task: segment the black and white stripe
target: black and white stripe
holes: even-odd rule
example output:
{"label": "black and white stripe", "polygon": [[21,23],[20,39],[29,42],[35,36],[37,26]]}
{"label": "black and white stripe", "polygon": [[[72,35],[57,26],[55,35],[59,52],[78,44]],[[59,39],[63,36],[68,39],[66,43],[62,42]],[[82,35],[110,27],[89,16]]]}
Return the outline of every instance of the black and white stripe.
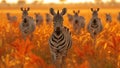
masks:
{"label": "black and white stripe", "polygon": [[9,23],[13,23],[17,22],[17,16],[11,16],[10,13],[7,13],[6,15],[9,22]]}
{"label": "black and white stripe", "polygon": [[81,33],[81,29],[85,27],[85,18],[83,16],[79,16],[79,11],[80,13],[79,9],[77,12],[73,11],[74,14],[73,17],[72,25],[73,23],[73,28],[76,34],[77,32],[77,34]]}
{"label": "black and white stripe", "polygon": [[67,14],[68,20],[70,24],[72,24],[73,16],[72,14]]}
{"label": "black and white stripe", "polygon": [[[23,38],[26,39],[26,37],[28,37],[30,35],[30,38],[32,40],[32,37],[33,37],[33,32],[35,31],[35,28],[36,28],[36,24],[34,20],[32,17],[28,16],[28,14],[27,15],[25,15],[26,13],[22,15],[22,22],[20,23],[19,27],[22,34]],[[22,10],[23,11],[23,14],[25,10]],[[27,12],[28,13],[28,12]]]}
{"label": "black and white stripe", "polygon": [[96,38],[96,34],[97,35],[101,32],[103,28],[102,23],[100,18],[98,18],[98,14],[99,8],[96,9],[98,10],[93,10],[93,8],[91,8],[92,13],[92,17],[87,27],[87,29],[90,34],[92,38]]}
{"label": "black and white stripe", "polygon": [[58,10],[57,14],[55,13],[53,8],[51,8],[50,11],[53,16],[54,16],[53,20],[54,24],[54,30],[52,34],[49,39],[50,51],[52,55],[53,60],[56,65],[57,68],[61,68],[62,64],[66,61],[64,60],[66,56],[69,49],[71,48],[72,44],[71,34],[68,28],[63,26],[63,17],[62,17],[66,12],[66,8],[63,9],[61,13],[60,14]]}
{"label": "black and white stripe", "polygon": [[28,11],[30,10],[29,6],[28,8],[24,8],[22,7],[20,8],[22,12],[22,18],[26,17],[27,15],[28,17]]}
{"label": "black and white stripe", "polygon": [[43,24],[43,16],[39,13],[35,13],[35,15],[36,25],[39,26]]}
{"label": "black and white stripe", "polygon": [[[62,51],[67,50],[71,48],[71,42],[73,42],[71,41],[71,33],[69,32],[69,29],[65,27],[63,27],[63,30],[64,30],[63,32],[61,32],[58,34],[55,31],[52,34],[49,40],[49,42],[51,46],[49,47],[54,50],[53,51],[58,53],[61,53]],[[66,53],[64,55],[66,55]],[[58,55],[56,54],[56,55]],[[65,32],[64,31],[65,31]],[[64,32],[64,33],[63,32]]]}
{"label": "black and white stripe", "polygon": [[106,14],[106,22],[107,22],[111,23],[112,21],[112,17],[110,13],[106,13],[105,16]]}
{"label": "black and white stripe", "polygon": [[120,22],[120,12],[118,12],[117,21]]}
{"label": "black and white stripe", "polygon": [[45,21],[46,19],[46,24],[51,24],[52,20],[52,16],[48,13],[46,13],[46,17]]}

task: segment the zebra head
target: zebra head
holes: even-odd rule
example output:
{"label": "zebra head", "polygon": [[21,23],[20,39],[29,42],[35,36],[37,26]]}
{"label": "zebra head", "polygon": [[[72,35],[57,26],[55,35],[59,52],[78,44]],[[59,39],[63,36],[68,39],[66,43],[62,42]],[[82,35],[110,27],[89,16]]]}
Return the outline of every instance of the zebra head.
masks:
{"label": "zebra head", "polygon": [[120,15],[120,12],[118,12],[118,15]]}
{"label": "zebra head", "polygon": [[74,16],[78,16],[80,11],[78,9],[77,13],[74,9],[73,14],[74,12]]}
{"label": "zebra head", "polygon": [[95,11],[92,7],[91,9],[92,13],[92,17],[98,17],[98,13],[99,9],[98,7]]}
{"label": "zebra head", "polygon": [[26,17],[25,17],[22,22],[23,22],[22,25],[24,27],[28,27],[29,25],[29,19]]}
{"label": "zebra head", "polygon": [[6,13],[7,16],[10,16],[10,13]]}
{"label": "zebra head", "polygon": [[73,11],[74,14],[73,21],[76,25],[77,24],[79,23],[79,11],[80,13],[79,9],[76,13],[76,11]]}
{"label": "zebra head", "polygon": [[36,23],[40,22],[39,21],[40,13],[34,13],[36,19]]}
{"label": "zebra head", "polygon": [[93,28],[97,28],[98,26],[97,19],[93,19],[93,23],[92,21],[91,26]]}
{"label": "zebra head", "polygon": [[106,21],[110,21],[111,19],[111,14],[109,13],[104,14],[106,15]]}
{"label": "zebra head", "polygon": [[64,16],[67,11],[67,9],[65,8],[63,8],[61,14],[58,9],[57,13],[56,14],[53,8],[50,8],[50,12],[53,16],[54,31],[56,32],[60,32],[62,30],[63,24],[63,14]]}
{"label": "zebra head", "polygon": [[10,20],[10,13],[6,13],[7,19]]}
{"label": "zebra head", "polygon": [[40,14],[41,13],[34,13],[35,17],[38,17]]}
{"label": "zebra head", "polygon": [[110,17],[112,15],[109,13],[104,14],[107,16],[105,17]]}
{"label": "zebra head", "polygon": [[67,14],[67,16],[70,23],[73,19],[73,15],[69,14]]}
{"label": "zebra head", "polygon": [[22,8],[24,7],[21,8],[22,14],[22,18],[25,18],[23,17],[28,16],[28,11],[30,10],[29,6],[28,8]]}
{"label": "zebra head", "polygon": [[49,15],[49,13],[46,13],[46,17],[50,16]]}

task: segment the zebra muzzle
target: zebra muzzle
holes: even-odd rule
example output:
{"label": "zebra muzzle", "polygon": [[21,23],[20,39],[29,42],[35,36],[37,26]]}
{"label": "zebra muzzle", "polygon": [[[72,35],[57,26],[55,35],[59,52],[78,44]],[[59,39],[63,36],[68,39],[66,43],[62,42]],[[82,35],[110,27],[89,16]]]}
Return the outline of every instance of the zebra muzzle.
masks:
{"label": "zebra muzzle", "polygon": [[23,21],[25,24],[27,21],[26,17]]}
{"label": "zebra muzzle", "polygon": [[78,22],[78,20],[75,20],[76,25]]}
{"label": "zebra muzzle", "polygon": [[60,27],[58,27],[57,26],[56,31],[60,31]]}
{"label": "zebra muzzle", "polygon": [[60,27],[57,27],[55,32],[56,32],[57,35],[60,35],[61,32]]}

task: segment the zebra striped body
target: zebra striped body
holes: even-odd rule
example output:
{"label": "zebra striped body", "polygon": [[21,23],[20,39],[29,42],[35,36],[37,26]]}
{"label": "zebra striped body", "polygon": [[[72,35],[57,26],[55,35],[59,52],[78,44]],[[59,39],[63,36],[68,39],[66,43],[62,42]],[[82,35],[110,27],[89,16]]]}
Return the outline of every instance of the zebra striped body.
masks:
{"label": "zebra striped body", "polygon": [[39,26],[43,24],[43,18],[39,13],[35,13],[36,25]]}
{"label": "zebra striped body", "polygon": [[97,35],[102,31],[103,27],[101,21],[100,17],[99,19],[98,17],[98,13],[96,13],[100,10],[99,9],[95,10],[91,9],[93,13],[93,15],[87,27],[87,29],[93,39],[94,37],[95,39],[96,35]]}
{"label": "zebra striped body", "polygon": [[106,13],[106,22],[112,23],[110,22],[112,22],[112,18],[111,15]]}
{"label": "zebra striped body", "polygon": [[79,11],[78,12],[72,11],[74,12],[73,21],[72,20],[73,24],[73,28],[74,30],[77,34],[81,33],[81,31],[80,33],[81,29],[85,27],[85,18],[82,16],[80,16],[78,15]]}
{"label": "zebra striped body", "polygon": [[19,28],[20,26],[20,30],[22,33],[23,38],[26,39],[27,36],[31,35],[31,39],[32,37],[32,33],[34,32],[36,25],[33,19],[34,18],[29,17],[25,17],[27,18],[24,18],[20,24]]}
{"label": "zebra striped body", "polygon": [[52,16],[50,14],[46,13],[46,23],[49,24],[52,22]]}
{"label": "zebra striped body", "polygon": [[[30,35],[30,39],[32,39],[34,30],[35,31],[36,25],[35,22],[33,18],[27,15],[24,14],[24,15],[21,15],[25,17],[22,17],[22,22],[20,24],[19,28],[20,28],[20,30],[24,39],[26,39],[26,37]],[[24,10],[23,10],[24,11]],[[23,13],[24,13],[24,12]],[[25,16],[24,15],[25,15]]]}
{"label": "zebra striped body", "polygon": [[74,15],[68,14],[67,13],[68,20],[70,23],[71,24],[72,24],[73,16]]}
{"label": "zebra striped body", "polygon": [[119,11],[117,18],[117,19],[120,23],[120,13]]}
{"label": "zebra striped body", "polygon": [[[65,64],[65,60],[68,50],[71,48],[72,44],[71,33],[70,33],[68,28],[63,26],[63,17],[62,17],[66,12],[66,8],[63,8],[62,12],[60,14],[58,10],[57,14],[55,13],[53,7],[52,9],[51,7],[50,12],[53,16],[53,20],[54,28],[53,32],[49,39],[50,52],[51,52],[52,57],[53,61],[55,64],[56,68],[63,68],[61,67],[65,65],[62,64]],[[64,68],[66,68],[65,66]]]}
{"label": "zebra striped body", "polygon": [[58,33],[54,31],[51,36],[49,40],[50,47],[51,53],[54,55],[54,59],[55,61],[58,56],[66,56],[67,52],[71,47],[72,44],[71,39],[71,33],[70,33],[68,28],[64,27],[63,26],[63,30],[59,33],[61,34],[56,34]]}
{"label": "zebra striped body", "polygon": [[17,17],[15,16],[11,16],[10,13],[5,14],[7,15],[7,18],[10,23],[14,23],[17,22]]}

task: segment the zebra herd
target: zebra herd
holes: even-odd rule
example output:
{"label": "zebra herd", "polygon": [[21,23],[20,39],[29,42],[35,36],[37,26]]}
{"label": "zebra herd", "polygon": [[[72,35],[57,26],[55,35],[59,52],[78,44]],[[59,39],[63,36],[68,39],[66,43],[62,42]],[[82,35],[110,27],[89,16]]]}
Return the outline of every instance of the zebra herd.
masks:
{"label": "zebra herd", "polygon": [[[67,55],[68,50],[71,48],[72,44],[72,37],[71,33],[67,27],[63,25],[64,20],[63,16],[67,13],[67,9],[65,8],[64,7],[60,13],[59,9],[56,13],[55,10],[52,8],[49,9],[50,13],[51,14],[46,14],[46,21],[48,24],[53,21],[53,31],[49,39],[49,44],[50,50],[54,64],[55,64],[56,68],[66,68],[65,65],[65,59]],[[35,19],[34,21],[33,17],[29,16],[28,11],[31,9],[29,8],[21,8],[22,14],[22,20],[19,26],[21,32],[24,39],[26,39],[29,35],[31,40],[33,36],[33,32],[35,31],[36,27],[36,25],[39,25],[43,23],[43,18],[39,13],[35,13]],[[103,27],[101,20],[98,16],[98,13],[100,9],[99,8],[95,9],[91,8],[92,13],[92,17],[91,17],[90,21],[87,26],[87,29],[93,39],[95,39],[98,34],[102,31]],[[80,11],[79,10],[77,11],[73,11],[74,15],[69,14],[67,15],[68,17],[69,22],[73,25],[73,28],[76,33],[81,33],[81,29],[84,29],[85,27],[85,18],[83,16],[79,16]],[[7,17],[10,22],[14,22],[18,19],[17,18],[16,16],[12,16],[8,13],[7,12]],[[112,18],[110,14],[106,14],[106,21],[108,22],[112,22]],[[117,18],[117,19],[120,23],[120,12]],[[52,14],[53,18],[51,16]]]}

